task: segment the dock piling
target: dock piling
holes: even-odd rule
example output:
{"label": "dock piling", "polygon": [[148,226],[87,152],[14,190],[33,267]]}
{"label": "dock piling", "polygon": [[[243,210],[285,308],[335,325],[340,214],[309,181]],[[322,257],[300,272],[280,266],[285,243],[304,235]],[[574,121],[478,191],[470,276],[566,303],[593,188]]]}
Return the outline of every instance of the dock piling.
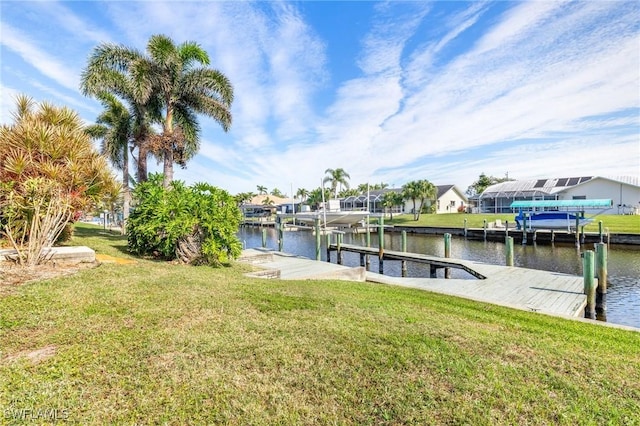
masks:
{"label": "dock piling", "polygon": [[[444,257],[446,258],[450,258],[451,256],[451,234],[445,232],[444,237]],[[451,268],[444,268],[444,277],[447,279],[451,277]]]}
{"label": "dock piling", "polygon": [[267,231],[264,227],[262,230],[262,248],[266,248],[267,246]]}
{"label": "dock piling", "polygon": [[331,241],[331,234],[327,233],[326,233],[325,237],[326,241],[327,251],[327,262],[331,262],[331,257],[330,253],[331,253],[330,247]]}
{"label": "dock piling", "polygon": [[339,233],[336,235],[337,249],[337,264],[342,265],[343,263],[343,254],[341,249],[343,237],[343,233]]}
{"label": "dock piling", "polygon": [[506,266],[514,266],[514,241],[513,237],[506,237],[506,242],[505,246],[506,252]]}
{"label": "dock piling", "polygon": [[483,229],[484,241],[486,241],[487,237],[487,221],[485,218],[483,221]]}
{"label": "dock piling", "polygon": [[467,220],[465,217],[464,222],[464,237],[467,238]]}
{"label": "dock piling", "polygon": [[599,229],[599,233],[600,243],[602,243],[604,242],[603,233],[603,223],[601,219],[598,223]]}
{"label": "dock piling", "polygon": [[278,239],[278,251],[281,252],[283,251],[283,226],[282,219],[278,216],[276,219],[277,241]]}
{"label": "dock piling", "polygon": [[383,268],[384,246],[384,217],[381,216],[379,219],[378,240],[379,248],[379,273],[383,275]]}
{"label": "dock piling", "polygon": [[584,288],[584,292],[587,297],[587,304],[585,308],[584,318],[596,319],[595,300],[595,293],[596,291],[594,283],[594,251],[588,250],[583,253],[583,266]]}
{"label": "dock piling", "polygon": [[527,243],[527,228],[526,230],[527,224],[527,218],[528,214],[525,213],[523,216],[522,236],[522,245],[526,245]]}
{"label": "dock piling", "polygon": [[[401,234],[402,238],[402,251],[405,252],[407,251],[407,235],[406,230],[403,230]],[[407,264],[406,260],[402,260],[401,263],[401,274],[402,278],[407,276]]]}
{"label": "dock piling", "polygon": [[607,264],[608,259],[607,251],[607,247],[605,243],[597,243],[595,246],[595,263],[596,275],[598,279],[596,294],[595,308],[598,315],[606,319],[607,304],[606,300],[607,288],[607,275],[608,277]]}
{"label": "dock piling", "polygon": [[317,218],[314,220],[315,238],[315,256],[317,261],[321,261],[321,239],[320,224],[320,220],[321,219]]}

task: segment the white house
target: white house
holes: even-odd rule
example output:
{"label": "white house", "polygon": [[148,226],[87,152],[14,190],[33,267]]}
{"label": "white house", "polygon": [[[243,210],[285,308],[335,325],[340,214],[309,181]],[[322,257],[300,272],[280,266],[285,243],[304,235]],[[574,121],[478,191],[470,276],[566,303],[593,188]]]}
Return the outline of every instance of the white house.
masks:
{"label": "white house", "polygon": [[610,177],[589,176],[585,177],[557,178],[510,181],[493,185],[485,189],[479,198],[480,204],[480,211],[486,213],[503,213],[512,212],[511,203],[516,200],[561,200],[584,199],[611,199],[613,203],[612,208],[597,213],[610,214],[640,214],[640,177],[636,176]]}
{"label": "white house", "polygon": [[[364,210],[368,208],[373,213],[382,213],[385,209],[382,203],[385,194],[389,192],[402,192],[401,188],[389,189],[370,191],[367,198],[367,194],[347,197],[340,201],[341,209],[346,210]],[[437,185],[436,213],[451,213],[458,212],[459,208],[465,209],[467,205],[467,199],[462,191],[454,185]],[[403,205],[394,207],[393,213],[412,213],[414,208],[413,201],[409,199],[405,199]],[[419,207],[420,201],[416,199],[416,207]]]}

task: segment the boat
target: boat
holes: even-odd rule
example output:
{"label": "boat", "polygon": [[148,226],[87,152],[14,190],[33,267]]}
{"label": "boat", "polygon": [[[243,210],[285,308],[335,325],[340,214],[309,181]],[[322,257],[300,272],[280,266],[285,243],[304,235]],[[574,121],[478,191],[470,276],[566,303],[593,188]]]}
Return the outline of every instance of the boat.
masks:
{"label": "boat", "polygon": [[518,231],[524,226],[528,229],[564,229],[568,230],[575,229],[577,223],[579,227],[588,225],[593,219],[584,217],[578,212],[543,211],[537,212],[529,212],[521,211],[515,218]]}

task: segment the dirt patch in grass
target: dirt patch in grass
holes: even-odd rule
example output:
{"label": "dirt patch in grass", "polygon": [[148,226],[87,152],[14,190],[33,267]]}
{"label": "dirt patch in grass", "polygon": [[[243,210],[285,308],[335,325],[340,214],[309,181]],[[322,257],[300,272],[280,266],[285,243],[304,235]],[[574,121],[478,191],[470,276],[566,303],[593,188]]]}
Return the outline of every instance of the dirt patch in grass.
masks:
{"label": "dirt patch in grass", "polygon": [[43,265],[39,265],[33,268],[22,268],[14,264],[7,262],[0,262],[0,297],[6,296],[14,293],[17,287],[26,283],[54,278],[70,275],[84,269],[96,267],[99,263],[82,263],[74,265],[68,265],[48,263]]}
{"label": "dirt patch in grass", "polygon": [[42,348],[34,350],[30,350],[22,351],[4,358],[1,363],[6,364],[18,360],[22,358],[26,358],[31,361],[32,364],[37,364],[55,355],[57,349],[55,345],[49,345]]}

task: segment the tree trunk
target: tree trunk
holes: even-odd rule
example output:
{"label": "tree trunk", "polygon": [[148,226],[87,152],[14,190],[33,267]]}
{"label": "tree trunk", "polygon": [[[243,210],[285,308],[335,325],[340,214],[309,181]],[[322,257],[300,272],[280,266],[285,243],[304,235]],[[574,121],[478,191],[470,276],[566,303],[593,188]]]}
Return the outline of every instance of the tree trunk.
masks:
{"label": "tree trunk", "polygon": [[147,181],[147,164],[148,152],[146,148],[143,143],[139,143],[138,146],[137,174],[137,179],[138,183]]}
{"label": "tree trunk", "polygon": [[164,176],[163,183],[164,188],[168,188],[173,180],[173,150],[170,146],[164,149],[164,157],[163,172]]}
{"label": "tree trunk", "polygon": [[126,234],[126,226],[129,215],[131,198],[131,194],[129,184],[129,157],[128,146],[125,146],[123,157],[123,209],[122,234]]}

